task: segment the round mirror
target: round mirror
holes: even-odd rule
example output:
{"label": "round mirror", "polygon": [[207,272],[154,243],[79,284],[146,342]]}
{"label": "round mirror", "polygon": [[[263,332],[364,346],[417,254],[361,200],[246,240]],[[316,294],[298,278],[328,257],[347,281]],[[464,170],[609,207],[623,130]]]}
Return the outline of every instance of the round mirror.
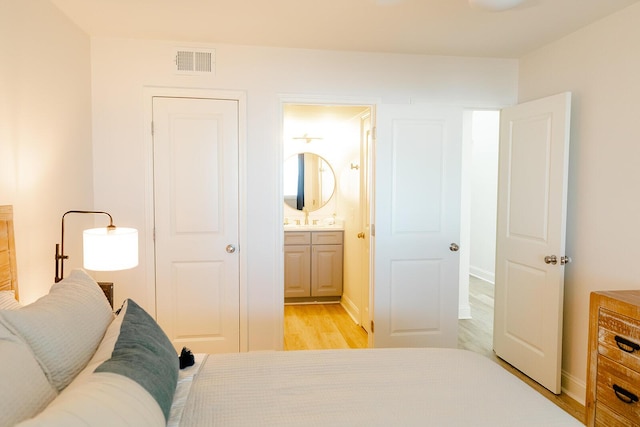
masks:
{"label": "round mirror", "polygon": [[324,206],[331,198],[335,191],[336,180],[333,170],[328,162],[323,158],[316,154],[307,152],[295,154],[284,161],[284,200],[285,204],[294,209],[301,210],[305,208],[310,212],[317,210]]}

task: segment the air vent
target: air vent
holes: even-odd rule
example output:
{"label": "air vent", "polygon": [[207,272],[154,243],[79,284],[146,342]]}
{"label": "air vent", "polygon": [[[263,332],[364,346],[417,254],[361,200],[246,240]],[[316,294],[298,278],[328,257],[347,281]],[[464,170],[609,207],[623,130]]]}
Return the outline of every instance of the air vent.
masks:
{"label": "air vent", "polygon": [[184,48],[178,48],[175,52],[174,61],[176,74],[206,74],[210,75],[215,74],[215,50],[194,49]]}

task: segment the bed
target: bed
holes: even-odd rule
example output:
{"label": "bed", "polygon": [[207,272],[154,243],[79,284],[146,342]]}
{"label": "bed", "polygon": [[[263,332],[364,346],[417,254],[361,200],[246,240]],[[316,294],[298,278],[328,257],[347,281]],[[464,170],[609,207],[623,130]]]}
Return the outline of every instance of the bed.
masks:
{"label": "bed", "polygon": [[52,286],[50,292],[33,303],[21,306],[16,299],[17,280],[11,211],[9,207],[0,207],[0,259],[2,284],[0,314],[0,426],[275,426],[414,426],[573,426],[581,423],[486,357],[465,350],[449,349],[385,349],[253,352],[236,354],[196,354],[191,365],[180,368],[180,357],[153,318],[132,300],[126,300],[117,315],[113,313],[98,284],[84,270],[73,270],[69,276]]}

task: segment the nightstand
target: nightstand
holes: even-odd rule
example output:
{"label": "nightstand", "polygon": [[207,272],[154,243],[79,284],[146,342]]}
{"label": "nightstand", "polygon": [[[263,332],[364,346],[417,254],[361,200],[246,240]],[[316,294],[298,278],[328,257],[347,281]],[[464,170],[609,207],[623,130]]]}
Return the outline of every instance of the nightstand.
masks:
{"label": "nightstand", "polygon": [[640,426],[640,291],[603,291],[592,293],[590,299],[587,387],[586,406],[588,426]]}
{"label": "nightstand", "polygon": [[112,309],[113,309],[113,283],[111,282],[98,282],[99,285],[103,291]]}

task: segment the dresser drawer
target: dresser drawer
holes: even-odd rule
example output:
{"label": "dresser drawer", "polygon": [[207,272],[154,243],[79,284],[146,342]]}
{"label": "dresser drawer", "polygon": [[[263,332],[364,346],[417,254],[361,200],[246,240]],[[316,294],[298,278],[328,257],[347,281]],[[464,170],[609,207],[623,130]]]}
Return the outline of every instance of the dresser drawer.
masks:
{"label": "dresser drawer", "polygon": [[597,387],[597,399],[598,405],[602,404],[623,418],[627,419],[635,425],[640,425],[640,403],[637,401],[640,396],[640,374],[602,356],[598,355]]}
{"label": "dresser drawer", "polygon": [[640,373],[640,321],[619,314],[602,308],[601,307],[598,322],[598,352],[606,356],[610,359],[620,363],[633,370]]}
{"label": "dresser drawer", "polygon": [[311,242],[311,233],[307,231],[286,231],[284,234],[284,245],[309,245]]}
{"label": "dresser drawer", "polygon": [[596,416],[595,427],[636,427],[633,422],[612,411],[601,403],[596,404]]}
{"label": "dresser drawer", "polygon": [[312,234],[312,244],[316,245],[321,244],[343,244],[343,231],[321,231],[315,232],[315,230]]}

